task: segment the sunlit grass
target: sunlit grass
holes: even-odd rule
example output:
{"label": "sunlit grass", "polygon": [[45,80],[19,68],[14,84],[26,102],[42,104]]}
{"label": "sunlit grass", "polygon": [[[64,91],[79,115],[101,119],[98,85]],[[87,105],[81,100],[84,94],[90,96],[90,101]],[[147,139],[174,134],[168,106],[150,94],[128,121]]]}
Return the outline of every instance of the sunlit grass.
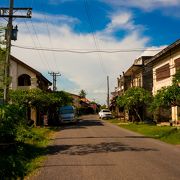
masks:
{"label": "sunlit grass", "polygon": [[172,144],[180,144],[180,129],[176,128],[178,127],[164,126],[159,126],[146,124],[140,123],[124,123],[119,120],[115,119],[111,119],[113,120],[107,120],[110,122],[119,126],[123,128],[125,128],[132,131],[137,132],[146,136],[153,138],[158,139],[165,142]]}

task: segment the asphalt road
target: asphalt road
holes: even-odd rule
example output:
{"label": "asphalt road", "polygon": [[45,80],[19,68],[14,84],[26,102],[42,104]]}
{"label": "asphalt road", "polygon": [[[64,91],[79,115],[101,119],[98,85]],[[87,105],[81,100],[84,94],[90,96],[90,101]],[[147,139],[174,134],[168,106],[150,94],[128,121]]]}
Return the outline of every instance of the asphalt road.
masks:
{"label": "asphalt road", "polygon": [[39,173],[34,177],[30,178],[34,180],[180,180],[180,147],[169,145],[160,141],[151,139],[118,127],[107,122],[98,120],[96,116],[87,116],[82,120],[80,121],[78,125],[73,125],[65,126],[57,133],[53,143],[49,148],[49,152],[48,157],[44,165],[40,168]]}

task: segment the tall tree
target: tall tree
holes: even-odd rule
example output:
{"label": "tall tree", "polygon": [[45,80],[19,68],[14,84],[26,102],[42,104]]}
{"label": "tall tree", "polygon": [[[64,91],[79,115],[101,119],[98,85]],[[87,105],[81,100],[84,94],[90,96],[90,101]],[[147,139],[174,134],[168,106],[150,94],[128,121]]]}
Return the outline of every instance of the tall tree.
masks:
{"label": "tall tree", "polygon": [[79,93],[79,95],[81,98],[85,98],[87,94],[85,91],[85,90],[82,89]]}

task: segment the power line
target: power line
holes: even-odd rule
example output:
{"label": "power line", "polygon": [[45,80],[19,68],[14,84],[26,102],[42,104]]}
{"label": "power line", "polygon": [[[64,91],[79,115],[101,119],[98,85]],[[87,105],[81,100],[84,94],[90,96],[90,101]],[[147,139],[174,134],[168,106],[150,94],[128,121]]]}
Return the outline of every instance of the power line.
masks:
{"label": "power line", "polygon": [[104,49],[98,50],[94,50],[88,49],[90,50],[76,49],[58,49],[42,48],[38,48],[27,46],[11,45],[14,47],[24,49],[34,50],[41,51],[50,51],[69,53],[75,53],[84,54],[97,53],[101,52],[102,53],[118,53],[135,52],[152,51],[160,51],[164,49],[116,49],[112,50],[114,49],[107,50],[109,49],[102,50]]}
{"label": "power line", "polygon": [[104,67],[102,63],[102,58],[101,54],[99,50],[100,50],[96,36],[94,32],[94,26],[93,19],[91,17],[91,13],[90,15],[88,0],[84,0],[84,4],[85,10],[87,17],[91,30],[92,35],[96,49],[98,50],[98,56],[100,64],[101,67],[103,72],[105,73],[103,74],[107,74]]}
{"label": "power line", "polygon": [[[34,39],[31,32],[29,27],[26,21],[23,19],[23,21],[26,26],[32,40],[33,44],[35,48],[37,47]],[[48,70],[49,68],[50,67],[46,64],[45,63],[43,60],[43,59],[39,51],[37,51],[38,54],[42,62],[46,67],[47,65]]]}
{"label": "power line", "polygon": [[[41,61],[42,59],[43,64],[47,66],[49,70],[53,70],[52,69],[49,64],[46,60],[46,55],[45,57],[44,52],[39,51],[42,53],[38,53],[40,57]],[[31,24],[32,28],[32,29],[34,32],[37,42],[39,45],[40,48],[41,46],[37,33],[37,32],[34,25],[32,21],[32,19],[30,19]],[[34,40],[34,44],[35,48],[38,48],[38,44],[37,46],[34,39],[33,42]],[[34,0],[32,0],[31,4],[33,8],[33,6]],[[24,1],[24,5],[25,4],[28,2]],[[43,60],[44,58],[44,62]]]}
{"label": "power line", "polygon": [[[47,19],[46,12],[45,14],[44,12],[44,18],[47,30],[49,41],[51,45],[52,48],[54,48],[52,40],[50,31],[49,26]],[[56,57],[53,51],[52,52],[52,56],[55,63],[55,69],[58,67]],[[42,6],[44,11],[45,12],[45,8],[44,4],[42,2]]]}

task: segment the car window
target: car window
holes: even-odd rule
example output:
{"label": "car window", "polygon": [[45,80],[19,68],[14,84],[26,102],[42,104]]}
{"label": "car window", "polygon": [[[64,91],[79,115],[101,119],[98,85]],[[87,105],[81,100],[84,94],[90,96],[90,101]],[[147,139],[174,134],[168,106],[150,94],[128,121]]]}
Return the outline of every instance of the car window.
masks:
{"label": "car window", "polygon": [[101,112],[111,112],[108,110],[104,110]]}

